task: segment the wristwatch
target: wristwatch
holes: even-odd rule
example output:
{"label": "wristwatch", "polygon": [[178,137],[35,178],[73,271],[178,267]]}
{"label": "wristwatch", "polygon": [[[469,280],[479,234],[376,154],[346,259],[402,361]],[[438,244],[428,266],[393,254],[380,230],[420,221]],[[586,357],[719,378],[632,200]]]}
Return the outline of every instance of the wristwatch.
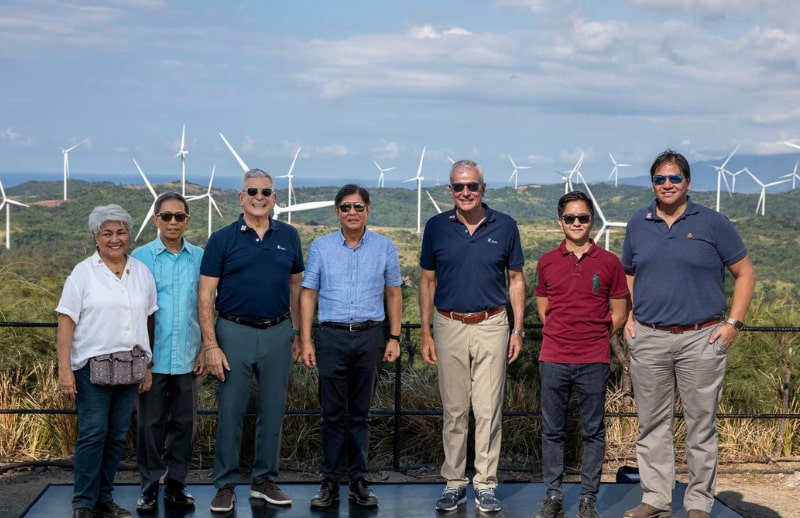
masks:
{"label": "wristwatch", "polygon": [[388,337],[389,340],[395,340],[399,342],[400,342],[400,335],[393,335],[389,334]]}
{"label": "wristwatch", "polygon": [[734,327],[737,331],[742,329],[743,328],[745,324],[741,321],[731,317],[729,318],[724,322]]}
{"label": "wristwatch", "polygon": [[524,339],[525,335],[525,333],[524,329],[520,329],[522,330],[512,330],[511,333],[512,335],[516,335]]}

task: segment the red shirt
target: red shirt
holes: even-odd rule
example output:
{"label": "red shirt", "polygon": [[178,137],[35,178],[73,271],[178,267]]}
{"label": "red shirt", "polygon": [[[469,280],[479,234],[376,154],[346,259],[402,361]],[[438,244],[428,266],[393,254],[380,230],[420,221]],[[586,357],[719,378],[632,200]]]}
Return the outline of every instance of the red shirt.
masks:
{"label": "red shirt", "polygon": [[559,247],[542,255],[537,265],[534,292],[536,296],[548,298],[548,306],[546,310],[540,361],[559,363],[610,363],[610,335],[611,317],[609,306],[609,299],[625,298],[628,293],[625,272],[617,256],[599,247],[593,242],[588,250],[579,259],[566,248],[566,244],[563,240]]}

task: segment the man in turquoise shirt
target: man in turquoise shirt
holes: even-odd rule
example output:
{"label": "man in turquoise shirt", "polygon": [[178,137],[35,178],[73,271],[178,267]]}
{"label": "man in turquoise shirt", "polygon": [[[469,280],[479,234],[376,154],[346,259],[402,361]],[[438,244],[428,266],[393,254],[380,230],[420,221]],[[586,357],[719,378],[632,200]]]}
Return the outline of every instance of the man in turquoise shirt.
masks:
{"label": "man in turquoise shirt", "polygon": [[197,310],[197,298],[202,249],[187,242],[183,236],[190,220],[188,204],[183,196],[172,191],[159,196],[155,203],[153,221],[159,231],[159,237],[132,252],[132,256],[145,263],[155,278],[159,308],[155,315],[153,351],[152,384],[150,391],[139,394],[137,462],[141,477],[141,494],[137,502],[137,510],[147,512],[156,510],[160,478],[166,473],[164,502],[174,506],[189,507],[194,505],[194,497],[186,490],[185,481],[192,459],[196,405],[196,381],[205,371],[203,356],[199,354],[201,339]]}

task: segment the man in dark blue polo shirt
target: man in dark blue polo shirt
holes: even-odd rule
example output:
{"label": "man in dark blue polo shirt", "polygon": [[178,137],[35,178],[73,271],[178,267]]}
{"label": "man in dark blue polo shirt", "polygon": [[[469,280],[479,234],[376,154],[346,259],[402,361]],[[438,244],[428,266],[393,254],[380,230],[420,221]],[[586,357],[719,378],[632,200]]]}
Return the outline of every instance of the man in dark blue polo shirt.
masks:
{"label": "man in dark blue polo shirt", "polygon": [[272,219],[270,214],[276,202],[272,176],[255,168],[244,173],[238,198],[243,211],[236,222],[217,231],[209,238],[201,264],[198,309],[207,372],[218,379],[218,419],[213,477],[217,492],[211,503],[211,511],[228,512],[235,506],[235,486],[239,478],[239,455],[242,433],[242,424],[254,375],[258,381],[255,450],[250,496],[278,505],[291,505],[291,498],[274,483],[278,475],[281,429],[291,366],[299,355],[299,305],[300,283],[304,267],[299,233],[293,227]]}
{"label": "man in dark blue polo shirt", "polygon": [[[675,387],[679,389],[686,427],[686,451],[689,479],[683,502],[690,518],[708,518],[714,501],[718,454],[716,411],[721,399],[727,352],[741,328],[754,292],[756,276],[745,246],[734,226],[724,215],[692,202],[688,194],[691,179],[689,163],[683,155],[668,149],[656,158],[650,170],[655,202],[633,214],[628,224],[623,247],[622,262],[633,298],[633,309],[624,328],[630,354],[630,368],[639,421],[637,456],[643,495],[640,505],[623,513],[625,518],[661,518],[670,516],[675,475],[672,427]],[[724,283],[726,268],[735,278],[731,303],[729,311]]]}
{"label": "man in dark blue polo shirt", "polygon": [[[522,348],[525,296],[524,261],[517,224],[510,216],[490,209],[482,200],[486,187],[480,166],[471,160],[461,160],[451,166],[449,189],[456,207],[428,220],[424,230],[420,260],[422,271],[419,293],[422,356],[427,363],[438,366],[439,385],[443,407],[443,442],[445,457],[441,472],[447,484],[435,507],[441,511],[452,511],[466,502],[466,487],[469,481],[465,474],[469,412],[471,404],[475,418],[475,474],[473,482],[477,507],[486,513],[502,510],[495,494],[501,439],[502,407],[506,365],[517,359]],[[506,304],[511,301],[514,329],[510,333]]]}

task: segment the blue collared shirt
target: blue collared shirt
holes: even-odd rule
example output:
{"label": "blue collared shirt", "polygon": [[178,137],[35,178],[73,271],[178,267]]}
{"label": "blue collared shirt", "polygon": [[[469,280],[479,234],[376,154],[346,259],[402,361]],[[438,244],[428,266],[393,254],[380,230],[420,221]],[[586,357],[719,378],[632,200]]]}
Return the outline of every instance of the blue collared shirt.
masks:
{"label": "blue collared shirt", "polygon": [[175,375],[190,373],[193,369],[195,360],[201,345],[201,337],[197,311],[197,298],[201,261],[203,253],[202,249],[183,240],[183,247],[176,255],[168,250],[159,237],[134,251],[130,254],[144,263],[153,274],[157,292],[158,310],[155,314],[155,331],[153,351],[154,373]]}
{"label": "blue collared shirt", "polygon": [[390,239],[366,229],[360,242],[354,249],[348,246],[341,230],[321,237],[313,241],[308,252],[304,277],[300,286],[318,291],[318,321],[323,322],[327,321],[349,323],[369,321],[383,321],[385,317],[384,300],[384,287],[400,286],[402,282],[397,247]]}

